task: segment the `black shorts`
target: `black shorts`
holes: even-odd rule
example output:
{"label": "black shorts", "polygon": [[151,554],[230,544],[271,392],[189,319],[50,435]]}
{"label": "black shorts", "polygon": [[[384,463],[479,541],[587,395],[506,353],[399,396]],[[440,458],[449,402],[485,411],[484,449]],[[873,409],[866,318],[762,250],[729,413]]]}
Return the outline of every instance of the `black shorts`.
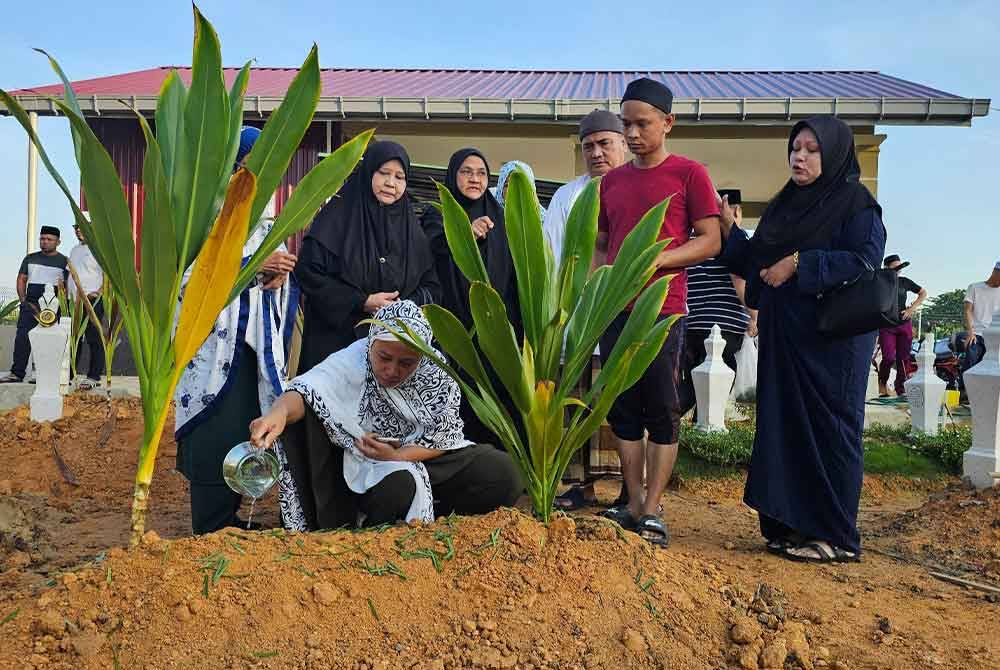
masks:
{"label": "black shorts", "polygon": [[[673,325],[661,350],[636,384],[622,393],[616,400],[608,416],[612,431],[620,440],[637,441],[642,439],[648,430],[648,440],[661,444],[674,444],[678,441],[680,422],[682,414],[679,393],[682,352],[684,348],[685,318],[681,317]],[[623,329],[629,314],[625,311],[617,316],[600,340],[602,365],[606,363]]]}

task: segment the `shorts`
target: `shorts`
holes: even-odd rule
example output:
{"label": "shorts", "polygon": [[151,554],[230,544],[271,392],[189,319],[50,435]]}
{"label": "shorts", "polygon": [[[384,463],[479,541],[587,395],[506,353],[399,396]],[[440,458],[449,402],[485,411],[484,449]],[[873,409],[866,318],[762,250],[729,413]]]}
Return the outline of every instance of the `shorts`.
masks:
{"label": "shorts", "polygon": [[[675,444],[678,440],[682,413],[679,393],[685,329],[685,317],[681,317],[672,326],[661,350],[636,384],[622,393],[615,401],[608,416],[612,431],[619,439],[630,441],[640,441],[648,431],[648,440],[661,444]],[[623,312],[617,316],[600,340],[602,365],[606,363],[626,323],[629,313]],[[667,317],[659,316],[658,321]]]}

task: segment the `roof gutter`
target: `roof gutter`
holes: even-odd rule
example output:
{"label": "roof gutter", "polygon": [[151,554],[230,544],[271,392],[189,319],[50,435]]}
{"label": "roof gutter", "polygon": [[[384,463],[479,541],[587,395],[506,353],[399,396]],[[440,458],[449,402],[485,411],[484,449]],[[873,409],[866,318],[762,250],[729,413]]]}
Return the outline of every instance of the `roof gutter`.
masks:
{"label": "roof gutter", "polygon": [[[859,98],[827,97],[817,98],[788,97],[780,98],[676,98],[673,111],[681,122],[690,125],[785,125],[816,114],[833,114],[849,122],[872,125],[970,125],[974,118],[988,116],[990,99],[944,98]],[[327,96],[320,97],[315,116],[317,120],[355,119],[360,120],[455,120],[493,122],[557,123],[571,125],[596,108],[617,111],[617,101],[606,99],[532,99],[396,97],[360,97]],[[132,115],[131,106],[150,116],[156,109],[156,96],[90,96],[78,99],[86,116],[119,117]],[[276,96],[248,96],[245,105],[245,117],[267,117],[284,99]],[[27,111],[50,116],[58,115],[58,110],[50,98],[34,95],[22,95],[15,98]]]}

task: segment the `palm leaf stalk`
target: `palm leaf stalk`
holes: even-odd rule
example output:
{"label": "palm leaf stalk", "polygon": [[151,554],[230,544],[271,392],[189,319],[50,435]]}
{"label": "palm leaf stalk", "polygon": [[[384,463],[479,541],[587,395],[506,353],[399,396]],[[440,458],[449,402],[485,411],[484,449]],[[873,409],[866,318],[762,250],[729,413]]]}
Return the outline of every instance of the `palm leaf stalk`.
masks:
{"label": "palm leaf stalk", "polygon": [[[658,319],[672,277],[664,277],[647,286],[655,271],[654,261],[670,240],[657,241],[670,198],[649,210],[625,240],[613,264],[590,273],[597,234],[598,180],[593,180],[576,200],[568,220],[564,247],[558,264],[544,238],[533,186],[521,170],[513,172],[505,204],[506,230],[517,276],[523,339],[518,342],[503,300],[490,283],[466,214],[447,188],[438,186],[447,242],[456,264],[470,282],[470,304],[475,327],[469,332],[453,314],[437,304],[423,307],[446,360],[404,324],[385,324],[401,340],[433,360],[459,383],[476,414],[499,438],[520,469],[536,515],[548,523],[558,485],[574,453],[600,428],[616,398],[637,381],[661,348],[676,317]],[[592,386],[580,399],[572,396],[602,333],[634,299],[634,306],[611,356]],[[523,440],[488,377],[482,356],[486,357],[514,402],[527,435]]]}
{"label": "palm leaf stalk", "polygon": [[[136,113],[147,143],[142,176],[144,189],[141,270],[137,272],[129,212],[115,165],[85,119],[67,77],[54,59],[49,62],[64,83],[64,97],[51,102],[68,119],[90,218],[84,215],[64,179],[52,165],[23,108],[5,91],[0,90],[0,101],[24,127],[45,165],[68,200],[74,216],[120,303],[120,312],[137,364],[144,419],[144,431],[133,493],[130,544],[136,545],[143,534],[156,455],[173,394],[184,368],[202,344],[222,309],[250,285],[262,263],[286,238],[305,228],[325,201],[337,192],[360,159],[373,131],[362,133],[320,162],[299,183],[257,251],[241,265],[242,248],[259,221],[312,120],[321,91],[317,47],[313,46],[280,105],[269,118],[254,148],[234,175],[233,169],[243,117],[243,102],[250,72],[250,62],[239,71],[230,89],[225,86],[219,39],[210,22],[194,7],[194,38],[191,83],[187,88],[175,70],[166,77],[157,100],[155,135],[146,119]],[[182,292],[182,280],[191,266],[190,279]]]}

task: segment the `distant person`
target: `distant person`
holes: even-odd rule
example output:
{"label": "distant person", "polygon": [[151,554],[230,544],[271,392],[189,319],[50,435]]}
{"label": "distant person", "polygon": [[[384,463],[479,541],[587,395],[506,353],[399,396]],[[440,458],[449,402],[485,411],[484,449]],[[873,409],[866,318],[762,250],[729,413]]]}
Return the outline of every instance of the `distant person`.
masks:
{"label": "distant person", "polygon": [[[745,336],[757,337],[757,311],[745,308],[745,281],[740,277],[730,273],[729,268],[717,257],[704,261],[688,269],[688,306],[689,312],[686,322],[684,369],[681,390],[681,413],[685,414],[697,405],[692,371],[707,359],[705,341],[710,335],[713,326],[718,325],[725,343],[722,356],[724,362],[733,372],[737,371],[736,355],[742,348]],[[719,190],[720,209],[739,225],[742,221],[741,191],[737,189]]]}
{"label": "distant person", "polygon": [[303,242],[295,274],[305,296],[304,328],[299,372],[304,372],[331,354],[366,336],[369,327],[360,323],[392,301],[406,299],[421,305],[436,302],[441,294],[428,239],[415,212],[407,187],[411,169],[409,156],[404,148],[395,142],[380,141],[370,144],[359,167],[342,188],[318,213]]}
{"label": "distant person", "polygon": [[964,311],[964,318],[967,333],[964,339],[967,349],[967,353],[964,368],[968,369],[978,364],[986,354],[983,333],[990,327],[994,315],[1000,311],[1000,260],[995,265],[990,277],[986,281],[972,284],[968,287],[965,298]]}
{"label": "distant person", "polygon": [[9,374],[0,379],[0,383],[16,383],[24,381],[31,348],[28,332],[37,325],[37,316],[39,309],[39,301],[48,285],[55,287],[66,280],[67,257],[57,251],[60,240],[60,229],[52,226],[41,226],[39,242],[40,251],[28,254],[22,261],[16,282],[16,288],[20,305],[15,337],[12,366]]}
{"label": "distant person", "polygon": [[517,169],[520,169],[527,177],[533,188],[536,192],[536,201],[538,208],[540,217],[544,218],[546,210],[537,200],[537,188],[535,184],[535,178],[533,170],[527,163],[517,160],[513,160],[503,164],[499,173],[497,185],[489,190],[496,198],[501,207],[505,207],[510,175]]}
{"label": "distant person", "polygon": [[[567,223],[573,206],[581,193],[593,179],[602,177],[612,170],[625,164],[627,157],[627,150],[621,118],[613,112],[595,109],[582,119],[579,126],[580,145],[587,172],[562,186],[553,195],[543,221],[543,233],[553,252],[556,265],[560,264]],[[588,479],[581,484],[572,487],[554,500],[555,508],[566,511],[575,510],[585,506],[598,504],[593,479]],[[617,504],[627,500],[624,483]],[[589,459],[590,455],[584,452],[582,459]]]}
{"label": "distant person", "polygon": [[[81,294],[86,295],[93,308],[95,315],[99,321],[104,317],[105,308],[101,293],[103,287],[104,273],[90,249],[79,226],[75,224],[74,229],[79,243],[70,251],[69,262],[79,278],[82,286],[78,286],[70,273],[68,285],[69,297],[76,302]],[[78,382],[77,389],[86,390],[99,386],[101,378],[105,371],[105,361],[101,333],[86,313],[84,338],[89,352],[87,378]],[[84,343],[81,339],[73,353],[75,360],[79,361],[81,349]]]}
{"label": "distant person", "polygon": [[726,215],[721,224],[726,242],[721,259],[747,281],[747,304],[759,310],[759,362],[757,384],[757,427],[744,498],[746,504],[757,511],[768,551],[791,560],[824,563],[858,561],[861,550],[857,519],[863,475],[863,432],[868,371],[877,333],[832,338],[819,332],[817,296],[852,280],[883,259],[886,235],[878,202],[861,182],[852,129],[834,116],[817,116],[797,123],[791,130],[787,145],[790,179],[769,203],[751,239]]}
{"label": "distant person", "polygon": [[[467,214],[490,282],[505,302],[509,318],[520,342],[521,336],[520,304],[515,271],[507,237],[503,209],[488,187],[490,170],[484,154],[475,148],[465,148],[454,153],[450,159],[444,185]],[[435,207],[428,207],[422,215],[421,221],[428,237],[436,261],[437,275],[441,285],[441,305],[453,313],[467,330],[474,328],[469,296],[470,284],[453,259],[444,231],[442,214]],[[465,436],[474,442],[502,448],[502,443],[474,412],[464,395],[461,406],[461,417],[465,426]],[[520,415],[510,396],[484,355],[480,354],[493,387],[516,424],[520,425]]]}
{"label": "distant person", "polygon": [[581,120],[579,130],[581,149],[587,172],[560,187],[552,197],[543,222],[543,232],[552,249],[556,263],[560,263],[565,230],[571,210],[576,200],[592,179],[602,177],[612,170],[625,164],[627,157],[627,149],[622,122],[619,116],[609,111],[595,109]]}
{"label": "distant person", "polygon": [[[620,460],[628,497],[626,504],[613,506],[604,514],[624,527],[632,529],[657,547],[669,544],[669,532],[659,513],[660,500],[676,463],[681,415],[679,392],[687,295],[686,268],[718,254],[720,247],[719,214],[716,191],[703,164],[668,151],[667,137],[676,122],[672,109],[673,94],[666,85],[648,78],[641,78],[628,83],[621,105],[625,138],[634,159],[602,177],[595,264],[613,263],[624,241],[648,210],[673,195],[658,237],[672,242],[654,261],[655,269],[651,282],[667,275],[675,275],[659,318],[679,316],[662,347],[638,381],[616,399],[608,416]],[[601,357],[606,364],[629,318],[630,305],[616,317],[600,340]],[[643,488],[643,469],[647,484]]]}
{"label": "distant person", "polygon": [[[901,276],[898,280],[898,307],[903,323],[892,328],[887,328],[879,330],[879,344],[882,356],[878,374],[879,388],[879,398],[889,398],[888,381],[894,366],[896,370],[894,389],[897,397],[905,397],[905,383],[909,375],[910,361],[913,337],[912,317],[927,297],[927,292],[910,278]],[[898,255],[890,255],[884,259],[883,266],[900,273],[911,263],[902,261]],[[918,298],[907,307],[907,293],[915,293]]]}

